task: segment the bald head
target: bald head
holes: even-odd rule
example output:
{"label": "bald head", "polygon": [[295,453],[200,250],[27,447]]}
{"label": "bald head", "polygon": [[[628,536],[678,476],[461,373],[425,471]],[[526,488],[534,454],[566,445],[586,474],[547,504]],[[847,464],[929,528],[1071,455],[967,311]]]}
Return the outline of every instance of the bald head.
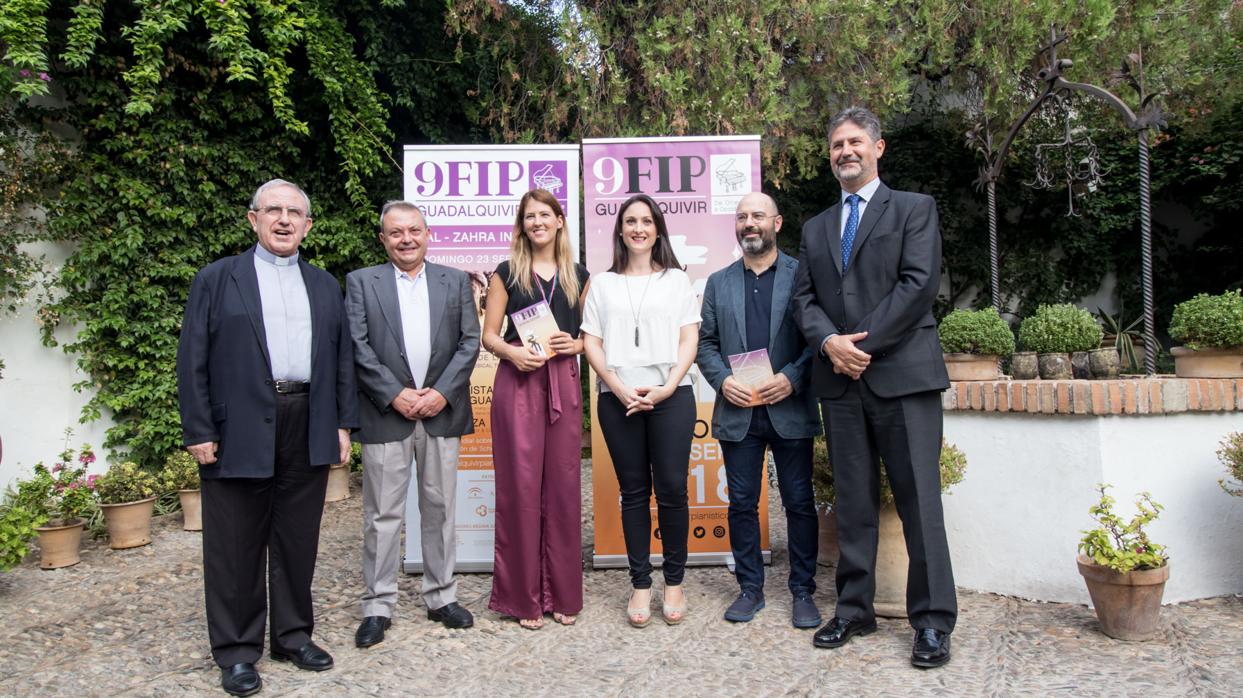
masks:
{"label": "bald head", "polygon": [[782,219],[778,212],[775,200],[768,195],[761,192],[751,192],[741,199],[736,209],[736,238],[746,257],[757,259],[766,257],[770,254],[775,254],[776,236],[781,227]]}
{"label": "bald head", "polygon": [[779,215],[777,205],[774,199],[770,196],[762,192],[751,192],[744,196],[740,201],[736,210],[737,213],[756,211],[764,211],[770,216],[775,216]]}

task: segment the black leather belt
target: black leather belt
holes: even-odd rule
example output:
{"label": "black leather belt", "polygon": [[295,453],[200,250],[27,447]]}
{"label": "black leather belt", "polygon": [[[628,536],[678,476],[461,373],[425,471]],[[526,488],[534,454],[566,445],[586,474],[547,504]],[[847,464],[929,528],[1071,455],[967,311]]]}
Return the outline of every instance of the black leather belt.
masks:
{"label": "black leather belt", "polygon": [[310,385],[309,382],[304,382],[284,380],[274,380],[275,391],[279,394],[285,394],[308,393]]}

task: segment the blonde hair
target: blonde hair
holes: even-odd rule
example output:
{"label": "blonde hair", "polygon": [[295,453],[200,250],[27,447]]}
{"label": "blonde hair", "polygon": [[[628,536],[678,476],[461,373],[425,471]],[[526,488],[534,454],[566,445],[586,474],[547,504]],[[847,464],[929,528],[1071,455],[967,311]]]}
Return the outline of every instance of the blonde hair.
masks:
{"label": "blonde hair", "polygon": [[561,287],[571,307],[579,305],[581,290],[570,245],[568,228],[563,210],[555,197],[547,190],[535,189],[524,194],[518,207],[510,247],[510,285],[519,288],[525,295],[534,295],[535,283],[532,267],[533,253],[530,241],[523,231],[523,221],[528,203],[533,200],[548,205],[562,222],[554,241],[554,256]]}

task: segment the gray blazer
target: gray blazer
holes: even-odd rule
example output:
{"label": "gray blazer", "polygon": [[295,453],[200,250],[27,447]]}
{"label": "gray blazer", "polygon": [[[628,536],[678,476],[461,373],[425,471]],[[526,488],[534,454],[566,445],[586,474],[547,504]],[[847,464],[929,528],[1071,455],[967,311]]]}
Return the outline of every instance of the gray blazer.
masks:
{"label": "gray blazer", "polygon": [[[697,363],[701,372],[717,393],[713,414],[712,435],[720,441],[739,441],[746,437],[753,408],[741,408],[727,401],[721,391],[722,383],[732,372],[728,364],[727,356],[753,350],[746,346],[746,327],[744,265],[739,260],[709,276],[703,297]],[[821,423],[815,397],[809,389],[809,366],[812,355],[794,319],[791,295],[797,273],[798,261],[779,251],[774,282],[768,350],[773,369],[786,375],[795,391],[789,398],[767,407],[770,420],[780,436],[790,439],[809,438],[821,433]]]}
{"label": "gray blazer", "polygon": [[[411,433],[415,424],[391,408],[391,403],[403,387],[413,386],[413,378],[407,363],[402,325],[393,264],[385,263],[351,272],[346,279],[346,311],[352,339],[359,392],[358,409],[361,427],[354,437],[362,443],[384,443],[402,440]],[[414,330],[431,332],[431,352],[425,385],[435,389],[445,397],[447,405],[437,416],[422,420],[429,436],[452,437],[473,433],[473,418],[469,394],[470,378],[480,349],[480,329],[468,276],[461,270],[426,262],[430,314],[430,328]]]}

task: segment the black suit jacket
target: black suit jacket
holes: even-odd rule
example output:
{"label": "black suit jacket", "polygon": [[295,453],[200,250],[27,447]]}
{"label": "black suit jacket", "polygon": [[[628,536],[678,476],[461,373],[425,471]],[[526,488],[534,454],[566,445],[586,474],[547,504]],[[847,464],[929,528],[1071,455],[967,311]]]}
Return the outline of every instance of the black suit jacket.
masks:
{"label": "black suit jacket", "polygon": [[795,315],[809,345],[815,348],[811,386],[820,397],[839,397],[852,379],[833,372],[831,362],[819,350],[828,335],[870,332],[857,346],[873,357],[861,378],[880,397],[893,397],[948,388],[949,384],[932,309],[940,284],[941,242],[935,200],[924,194],[891,190],[882,183],[865,209],[853,244],[850,263],[844,276],[841,271],[841,217],[843,213],[840,202],[811,219],[803,226],[798,275],[794,290]]}
{"label": "black suit jacket", "polygon": [[448,403],[439,414],[421,421],[428,434],[437,437],[455,437],[473,433],[473,415],[469,392],[470,380],[480,350],[480,329],[469,277],[462,270],[426,262],[426,270],[430,316],[429,328],[403,328],[397,292],[395,266],[387,263],[354,271],[347,275],[346,308],[355,351],[361,428],[354,438],[363,443],[384,443],[402,440],[409,436],[415,424],[393,409],[390,404],[403,387],[415,387],[405,353],[404,332],[430,332],[431,352],[424,386],[439,391]]}
{"label": "black suit jacket", "polygon": [[[217,463],[199,468],[203,478],[240,477],[249,478],[270,477],[274,474],[276,400],[264,328],[253,247],[248,252],[216,261],[199,271],[193,281],[186,307],[177,356],[178,389],[184,445],[218,441]],[[338,428],[356,428],[358,424],[353,352],[339,283],[330,273],[298,260],[308,296],[312,321],[312,346],[308,435],[311,466],[339,463]]]}

